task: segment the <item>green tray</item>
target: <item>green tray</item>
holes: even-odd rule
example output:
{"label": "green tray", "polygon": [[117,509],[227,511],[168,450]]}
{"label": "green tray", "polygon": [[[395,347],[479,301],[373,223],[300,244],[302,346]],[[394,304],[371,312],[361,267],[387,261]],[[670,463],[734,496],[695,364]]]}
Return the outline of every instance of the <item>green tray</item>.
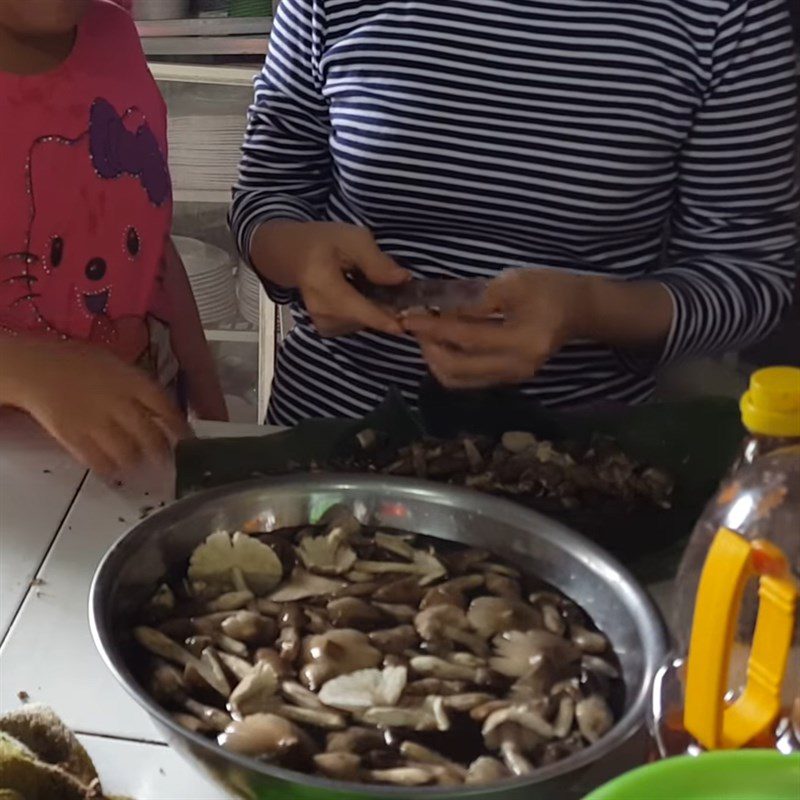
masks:
{"label": "green tray", "polygon": [[310,420],[277,435],[241,439],[195,440],[180,443],[177,454],[177,495],[182,496],[188,493],[254,477],[273,475],[346,455],[354,445],[355,434],[366,427],[384,431],[398,447],[423,434],[450,435],[456,430],[478,433],[497,433],[497,428],[527,430],[546,438],[585,441],[595,432],[612,436],[636,459],[667,469],[677,480],[672,510],[644,509],[625,514],[599,513],[593,509],[549,514],[591,538],[616,555],[645,582],[672,578],[694,523],[730,465],[744,435],[736,402],[725,398],[701,398],[686,401],[569,413],[549,411],[518,395],[495,393],[449,395],[428,391],[422,394],[420,412],[412,411],[397,392],[391,392],[377,410],[358,420]]}

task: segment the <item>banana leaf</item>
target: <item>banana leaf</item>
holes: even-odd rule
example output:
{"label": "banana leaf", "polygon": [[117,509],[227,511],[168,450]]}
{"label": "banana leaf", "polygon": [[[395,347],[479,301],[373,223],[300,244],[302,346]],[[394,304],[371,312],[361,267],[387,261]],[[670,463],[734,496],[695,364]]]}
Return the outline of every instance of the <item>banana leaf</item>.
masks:
{"label": "banana leaf", "polygon": [[729,467],[744,434],[735,400],[711,397],[630,407],[608,407],[566,412],[549,410],[514,391],[449,393],[428,382],[421,393],[419,413],[409,408],[397,391],[389,393],[383,403],[365,418],[353,420],[309,420],[293,429],[269,436],[240,439],[193,440],[181,443],[177,455],[177,496],[247,478],[302,470],[348,456],[354,450],[356,433],[369,427],[385,434],[394,448],[402,446],[424,434],[448,437],[462,432],[498,435],[506,430],[526,430],[546,439],[586,444],[597,434],[616,439],[622,448],[639,461],[663,468],[676,479],[672,508],[643,507],[625,511],[581,509],[567,511],[525,502],[593,539],[617,556],[644,581],[671,579],[693,524]]}

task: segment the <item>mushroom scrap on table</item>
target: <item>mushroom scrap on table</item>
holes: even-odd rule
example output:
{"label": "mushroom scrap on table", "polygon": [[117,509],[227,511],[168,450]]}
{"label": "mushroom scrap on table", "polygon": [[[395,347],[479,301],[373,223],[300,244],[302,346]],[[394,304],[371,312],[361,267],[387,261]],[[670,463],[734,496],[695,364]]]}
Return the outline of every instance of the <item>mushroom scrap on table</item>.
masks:
{"label": "mushroom scrap on table", "polygon": [[161,585],[142,609],[132,634],[131,661],[141,681],[181,726],[216,739],[223,748],[293,769],[348,781],[412,786],[482,784],[531,772],[583,749],[607,733],[621,708],[623,688],[617,660],[609,642],[580,607],[535,576],[526,576],[488,551],[363,525],[344,506],[333,506],[316,526],[268,531],[214,532],[195,550],[181,579]]}

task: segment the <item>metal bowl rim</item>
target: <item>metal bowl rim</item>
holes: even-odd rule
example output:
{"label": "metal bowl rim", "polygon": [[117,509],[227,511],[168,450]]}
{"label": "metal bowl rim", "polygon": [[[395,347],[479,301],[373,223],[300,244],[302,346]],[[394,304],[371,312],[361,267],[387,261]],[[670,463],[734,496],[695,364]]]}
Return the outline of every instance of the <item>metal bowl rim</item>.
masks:
{"label": "metal bowl rim", "polygon": [[[102,601],[113,585],[115,561],[124,563],[126,552],[164,524],[179,520],[185,511],[233,495],[264,488],[340,492],[361,488],[368,490],[385,484],[385,476],[336,474],[321,476],[298,475],[252,479],[209,489],[180,499],[154,512],[123,533],[110,547],[96,568],[89,591],[89,624],[94,643],[107,667],[129,695],[152,717],[175,736],[188,741],[211,755],[266,777],[340,794],[351,792],[367,797],[408,798],[409,788],[339,781],[291,770],[228,751],[212,740],[183,728],[139,686],[110,635]],[[535,771],[532,775],[513,778],[488,785],[453,787],[414,787],[414,796],[421,799],[443,797],[482,797],[489,788],[492,792],[536,785],[571,773],[606,756],[629,739],[646,720],[652,680],[667,650],[668,638],[664,621],[651,599],[625,567],[597,544],[555,520],[507,499],[479,493],[470,489],[439,484],[426,480],[392,478],[392,489],[407,496],[422,497],[433,496],[453,502],[462,497],[474,501],[477,494],[481,499],[481,511],[512,521],[516,517],[527,517],[529,521],[544,521],[548,524],[536,534],[549,540],[556,531],[560,539],[567,542],[574,557],[583,549],[587,556],[582,560],[600,562],[617,574],[639,608],[638,617],[640,623],[646,618],[654,644],[660,651],[645,661],[642,685],[624,715],[606,735],[577,754]],[[641,624],[636,628],[642,634]]]}

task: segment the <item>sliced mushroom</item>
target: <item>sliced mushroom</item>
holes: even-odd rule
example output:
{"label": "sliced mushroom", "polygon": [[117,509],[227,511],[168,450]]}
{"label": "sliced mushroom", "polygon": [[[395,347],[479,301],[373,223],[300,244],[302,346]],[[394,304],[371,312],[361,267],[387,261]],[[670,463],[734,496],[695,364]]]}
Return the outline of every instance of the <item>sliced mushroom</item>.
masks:
{"label": "sliced mushroom", "polygon": [[190,732],[203,734],[215,732],[214,728],[206,722],[196,717],[195,715],[182,712],[174,712],[169,716],[177,723]]}
{"label": "sliced mushroom", "polygon": [[493,695],[477,692],[465,693],[452,695],[444,697],[444,705],[449,710],[463,713],[472,711],[473,709],[494,699]]}
{"label": "sliced mushroom", "polygon": [[231,724],[232,720],[230,716],[217,708],[200,703],[188,697],[184,704],[184,708],[190,713],[214,730],[218,732],[225,730],[227,726]]}
{"label": "sliced mushroom", "polygon": [[370,728],[354,726],[342,732],[332,733],[326,737],[326,752],[345,752],[363,755],[371,751],[380,749],[386,746],[386,741],[383,733],[375,728]]}
{"label": "sliced mushroom", "polygon": [[575,716],[580,732],[589,743],[594,743],[610,730],[614,723],[613,715],[606,701],[598,695],[593,695],[578,702],[575,709]]}
{"label": "sliced mushroom", "polygon": [[134,629],[134,636],[141,645],[152,653],[174,663],[193,668],[209,685],[226,698],[231,690],[223,673],[221,679],[217,671],[201,660],[197,658],[179,645],[155,629],[144,626],[140,626]]}
{"label": "sliced mushroom", "polygon": [[260,648],[254,652],[255,663],[263,662],[269,664],[278,679],[288,677],[292,672],[290,664],[280,656],[280,654],[273,648]]}
{"label": "sliced mushroom", "polygon": [[346,541],[351,541],[362,531],[362,525],[358,519],[349,508],[342,504],[337,504],[330,507],[321,517],[319,521],[320,524],[328,527],[329,533],[337,529],[341,531]]}
{"label": "sliced mushroom", "polygon": [[277,678],[269,665],[260,661],[240,682],[233,690],[229,697],[228,706],[233,716],[237,718],[246,717],[261,712],[265,712],[273,710],[277,704],[276,694],[278,686]]}
{"label": "sliced mushroom", "polygon": [[212,637],[203,635],[196,635],[188,637],[184,642],[184,645],[187,651],[197,658],[200,658],[203,651],[214,644]]}
{"label": "sliced mushroom", "polygon": [[323,704],[315,693],[307,689],[300,684],[293,681],[282,681],[280,688],[281,692],[286,699],[298,706],[314,710],[320,710],[324,708]]}
{"label": "sliced mushroom", "polygon": [[321,774],[334,780],[347,781],[359,781],[361,776],[361,758],[357,754],[339,751],[337,752],[326,752],[314,756],[314,763]]}
{"label": "sliced mushroom", "polygon": [[180,705],[186,697],[188,689],[180,671],[171,664],[161,661],[156,663],[149,676],[147,684],[149,690],[158,701],[164,704],[175,704]]}
{"label": "sliced mushroom", "polygon": [[530,752],[541,743],[541,738],[533,731],[512,723],[506,723],[496,728],[489,734],[485,738],[487,746],[494,750],[499,750],[504,763],[510,772],[519,776],[529,774],[535,768],[525,754]]}
{"label": "sliced mushroom", "polygon": [[218,657],[224,667],[239,681],[243,680],[255,667],[250,662],[238,656],[223,652],[218,652]]}
{"label": "sliced mushroom", "polygon": [[452,680],[474,682],[476,672],[473,668],[457,664],[453,664],[443,659],[433,656],[416,656],[410,660],[410,665],[413,671],[419,674],[445,680]]}
{"label": "sliced mushroom", "polygon": [[339,628],[349,628],[366,631],[370,631],[385,625],[391,620],[384,611],[360,598],[350,597],[335,599],[328,603],[326,609],[332,625]]}
{"label": "sliced mushroom", "polygon": [[370,642],[376,647],[386,654],[400,655],[407,650],[416,648],[419,643],[419,637],[415,628],[411,625],[402,625],[387,629],[373,631],[368,634]]}
{"label": "sliced mushroom", "polygon": [[293,602],[313,597],[326,596],[346,585],[343,581],[331,579],[308,572],[298,566],[293,571],[289,581],[284,583],[269,596],[269,600],[280,603]]}
{"label": "sliced mushroom", "polygon": [[303,659],[304,665],[300,672],[301,681],[312,691],[316,691],[327,681],[335,677],[361,669],[377,667],[383,658],[381,652],[372,646],[364,633],[350,629],[342,629],[311,637],[303,645]]}
{"label": "sliced mushroom", "polygon": [[423,678],[409,683],[406,688],[404,694],[408,696],[416,696],[439,695],[445,697],[462,694],[466,692],[468,684],[466,681],[448,680],[444,680],[436,678]]}
{"label": "sliced mushroom", "polygon": [[501,436],[501,445],[510,453],[517,454],[536,447],[538,441],[534,435],[528,432],[520,431],[508,431]]}
{"label": "sliced mushroom", "polygon": [[571,641],[576,645],[585,653],[596,655],[604,653],[608,648],[608,641],[605,636],[598,632],[589,630],[580,626],[571,626]]}
{"label": "sliced mushroom", "polygon": [[545,630],[534,630],[526,632],[509,631],[498,636],[493,640],[497,655],[489,661],[491,668],[502,675],[513,678],[522,678],[545,656],[556,666],[567,665],[579,660],[581,655],[579,648],[570,642]]}
{"label": "sliced mushroom", "polygon": [[358,559],[356,553],[349,545],[345,529],[335,526],[326,536],[307,536],[302,539],[297,549],[298,554],[304,565],[311,572],[318,573],[324,575],[342,575],[350,570]]}
{"label": "sliced mushroom", "polygon": [[481,655],[489,654],[487,643],[483,638],[472,631],[467,617],[463,610],[453,605],[434,605],[418,613],[415,618],[415,626],[421,638],[434,647],[449,650],[456,644],[467,647],[474,653]]}
{"label": "sliced mushroom", "polygon": [[393,580],[380,586],[373,594],[373,600],[382,603],[409,603],[418,604],[425,591],[419,584],[418,578],[413,575]]}
{"label": "sliced mushroom", "polygon": [[389,667],[382,670],[376,669],[363,669],[333,678],[324,684],[319,692],[319,699],[323,704],[334,708],[351,711],[378,706],[393,706],[397,704],[405,688],[407,681],[407,670],[403,667]]}
{"label": "sliced mushroom", "polygon": [[275,621],[269,617],[247,610],[241,610],[221,621],[221,628],[224,634],[233,639],[248,645],[259,646],[271,644],[276,639],[277,629]]}
{"label": "sliced mushroom", "polygon": [[521,600],[522,596],[522,591],[520,582],[516,579],[494,573],[488,572],[485,575],[485,585],[488,592],[493,595],[510,600],[517,601]]}
{"label": "sliced mushroom", "polygon": [[188,576],[190,580],[203,582],[209,585],[234,586],[232,571],[238,568],[250,590],[255,594],[262,595],[274,588],[282,579],[283,569],[280,560],[271,548],[252,537],[238,532],[231,535],[223,530],[210,535],[191,555]]}
{"label": "sliced mushroom", "polygon": [[483,785],[501,781],[510,777],[511,773],[505,765],[500,761],[494,758],[487,756],[481,756],[470,765],[465,778],[465,785]]}
{"label": "sliced mushroom", "polygon": [[365,561],[359,560],[356,564],[358,570],[372,574],[410,573],[419,576],[418,581],[420,586],[425,586],[445,576],[446,569],[440,561],[431,553],[424,550],[414,549],[413,562]]}
{"label": "sliced mushroom", "polygon": [[529,704],[522,704],[507,707],[493,712],[484,723],[482,731],[485,739],[499,727],[509,723],[513,723],[530,731],[543,739],[552,739],[555,735],[553,727],[540,712]]}
{"label": "sliced mushroom", "polygon": [[207,603],[208,610],[212,612],[223,612],[232,611],[244,608],[254,599],[255,595],[248,589],[227,592],[220,595]]}
{"label": "sliced mushroom", "polygon": [[408,539],[413,539],[413,536],[393,535],[380,532],[375,532],[373,539],[374,543],[380,548],[409,561],[413,561],[415,557],[416,551]]}
{"label": "sliced mushroom", "polygon": [[411,740],[406,740],[400,744],[400,752],[407,760],[409,765],[424,765],[432,768],[438,785],[456,785],[463,784],[466,778],[467,772],[466,768],[431,749]]}
{"label": "sliced mushroom", "polygon": [[569,694],[563,694],[560,700],[557,714],[553,724],[554,735],[558,738],[562,739],[568,736],[572,728],[575,717],[576,702]]}
{"label": "sliced mushroom", "polygon": [[402,766],[383,770],[371,770],[369,773],[370,778],[375,782],[407,787],[422,786],[434,783],[435,775],[432,770],[421,767]]}
{"label": "sliced mushroom", "polygon": [[275,713],[295,722],[316,727],[325,730],[344,730],[347,726],[347,720],[344,715],[324,708],[313,709],[287,705],[282,705],[275,708]]}
{"label": "sliced mushroom", "polygon": [[450,729],[450,721],[444,706],[443,697],[428,697],[419,705],[412,707],[371,707],[361,716],[364,722],[383,728],[406,728],[419,731],[430,731],[434,730],[445,731]]}
{"label": "sliced mushroom", "polygon": [[442,559],[447,566],[450,572],[456,575],[461,575],[471,571],[480,564],[486,561],[491,557],[491,553],[487,550],[475,548],[463,548],[446,553],[442,555]]}
{"label": "sliced mushroom", "polygon": [[496,635],[509,631],[527,631],[542,627],[542,616],[537,610],[521,601],[498,597],[483,596],[474,599],[470,604],[467,616],[470,625],[485,639],[490,639]]}
{"label": "sliced mushroom", "polygon": [[218,738],[219,744],[227,749],[243,755],[275,759],[281,762],[287,755],[298,752],[307,757],[313,757],[316,747],[308,735],[300,728],[292,722],[274,714],[256,714],[231,723]]}
{"label": "sliced mushroom", "polygon": [[413,622],[418,610],[406,604],[392,604],[375,602],[373,605],[380,610],[384,612],[390,617],[394,618],[394,620],[401,624]]}

